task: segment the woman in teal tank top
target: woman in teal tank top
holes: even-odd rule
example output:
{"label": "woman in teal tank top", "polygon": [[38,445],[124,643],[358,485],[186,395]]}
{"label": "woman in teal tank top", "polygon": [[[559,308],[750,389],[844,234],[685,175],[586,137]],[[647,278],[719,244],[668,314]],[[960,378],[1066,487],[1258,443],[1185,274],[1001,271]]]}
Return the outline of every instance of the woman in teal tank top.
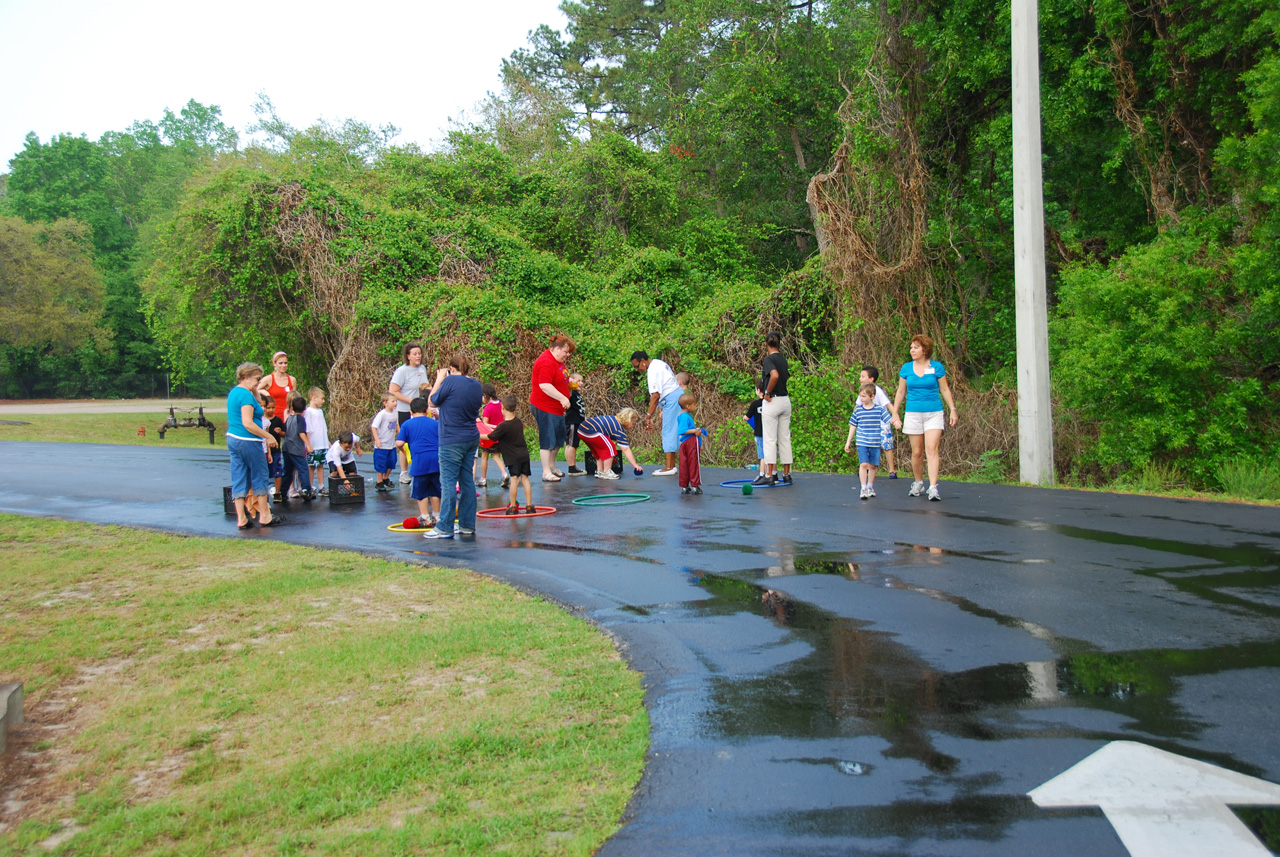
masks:
{"label": "woman in teal tank top", "polygon": [[[943,403],[949,408],[949,426],[954,427],[957,421],[957,413],[943,364],[932,359],[933,341],[929,336],[917,335],[911,339],[910,350],[912,360],[903,365],[899,374],[900,379],[891,411],[893,425],[902,429],[911,441],[913,481],[909,496],[919,496],[926,491],[922,478],[922,465],[927,457],[929,483],[927,498],[936,501],[941,499],[937,485],[940,462],[939,445],[945,426]],[[905,402],[906,409],[901,420],[898,415]]]}

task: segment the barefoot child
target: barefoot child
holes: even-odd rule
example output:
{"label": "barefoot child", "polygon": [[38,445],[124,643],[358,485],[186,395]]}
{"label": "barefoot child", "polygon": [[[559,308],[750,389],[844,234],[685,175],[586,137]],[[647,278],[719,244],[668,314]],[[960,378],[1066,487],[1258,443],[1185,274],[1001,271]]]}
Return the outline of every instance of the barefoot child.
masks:
{"label": "barefoot child", "polygon": [[523,422],[516,416],[515,409],[519,402],[515,395],[508,395],[502,398],[501,404],[504,420],[490,432],[481,434],[481,439],[494,440],[506,466],[509,479],[509,501],[506,514],[515,515],[520,513],[517,490],[523,486],[526,501],[525,512],[534,513],[536,508],[532,501],[530,479],[531,471],[529,451],[525,440]]}
{"label": "barefoot child", "polygon": [[279,445],[283,440],[285,432],[283,419],[276,414],[276,400],[269,395],[263,395],[264,419],[264,427],[277,441],[277,447],[274,451],[270,448],[267,449],[268,470],[269,477],[274,481],[274,499],[276,503],[284,502],[284,494],[282,490],[282,484],[284,456]]}
{"label": "barefoot child", "polygon": [[439,429],[437,421],[427,415],[428,401],[419,395],[410,402],[410,418],[401,425],[395,444],[397,450],[407,450],[410,454],[411,497],[417,502],[419,510],[419,528],[428,529],[436,526],[441,506],[441,487],[438,456],[439,448]]}
{"label": "barefoot child", "polygon": [[858,404],[849,418],[849,429],[844,452],[849,453],[856,434],[861,491],[859,499],[866,500],[875,496],[874,482],[880,459],[882,441],[885,429],[891,419],[887,408],[876,404],[876,386],[868,382],[861,387]]}

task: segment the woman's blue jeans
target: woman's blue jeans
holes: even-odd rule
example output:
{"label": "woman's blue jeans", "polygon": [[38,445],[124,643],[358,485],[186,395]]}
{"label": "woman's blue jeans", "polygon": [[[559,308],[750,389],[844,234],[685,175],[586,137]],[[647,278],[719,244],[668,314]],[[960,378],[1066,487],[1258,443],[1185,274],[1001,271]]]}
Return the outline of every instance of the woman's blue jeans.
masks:
{"label": "woman's blue jeans", "polygon": [[441,511],[438,525],[438,530],[452,532],[456,505],[458,526],[471,529],[475,529],[477,506],[472,465],[479,443],[478,439],[463,443],[440,445],[438,454],[440,470],[441,496]]}

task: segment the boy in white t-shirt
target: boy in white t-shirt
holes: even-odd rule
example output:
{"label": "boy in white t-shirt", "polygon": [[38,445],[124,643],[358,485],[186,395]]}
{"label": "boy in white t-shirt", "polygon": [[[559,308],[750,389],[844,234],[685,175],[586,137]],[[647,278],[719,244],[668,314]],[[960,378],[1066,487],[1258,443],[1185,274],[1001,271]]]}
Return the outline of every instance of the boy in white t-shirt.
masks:
{"label": "boy in white t-shirt", "polygon": [[325,454],[325,459],[328,465],[330,476],[341,479],[357,474],[356,458],[361,452],[359,445],[360,437],[351,432],[345,431],[340,433],[338,437]]}
{"label": "boy in white t-shirt", "polygon": [[[879,371],[877,367],[870,365],[864,365],[860,373],[859,387],[868,384],[874,385],[876,393],[873,405],[877,407],[889,407],[892,402],[878,382]],[[897,479],[894,454],[895,445],[892,423],[885,425],[881,448],[884,453],[885,463],[889,471],[887,478],[892,479]]]}
{"label": "boy in white t-shirt", "polygon": [[383,409],[376,414],[370,424],[374,444],[373,465],[377,475],[376,490],[382,493],[391,490],[392,484],[389,475],[396,463],[397,457],[396,439],[400,426],[397,411],[398,399],[390,392],[382,394]]}
{"label": "boy in white t-shirt", "polygon": [[310,473],[313,486],[319,486],[320,496],[328,496],[327,483],[324,472],[326,452],[330,444],[327,429],[327,422],[322,409],[325,403],[325,392],[317,387],[311,387],[308,392],[309,406],[304,413],[309,445],[312,450],[310,461]]}

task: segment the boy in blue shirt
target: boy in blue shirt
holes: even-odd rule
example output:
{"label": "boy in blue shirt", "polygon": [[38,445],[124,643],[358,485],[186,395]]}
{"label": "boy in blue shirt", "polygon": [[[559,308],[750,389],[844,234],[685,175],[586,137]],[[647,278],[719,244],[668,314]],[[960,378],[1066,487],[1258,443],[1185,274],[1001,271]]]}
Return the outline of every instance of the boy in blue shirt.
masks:
{"label": "boy in blue shirt", "polygon": [[860,388],[859,401],[849,419],[849,429],[844,452],[850,453],[850,447],[856,437],[861,489],[860,500],[866,500],[875,496],[874,481],[879,464],[884,433],[891,419],[887,408],[876,403],[877,385],[867,382]]}
{"label": "boy in blue shirt", "polygon": [[439,450],[439,427],[437,421],[427,415],[428,403],[424,397],[416,397],[410,404],[410,418],[401,427],[395,442],[397,450],[408,449],[411,455],[410,474],[412,482],[411,497],[419,504],[419,528],[427,529],[436,526],[441,504],[441,487],[438,456]]}
{"label": "boy in blue shirt", "polygon": [[700,471],[699,449],[702,437],[706,435],[706,430],[696,427],[693,416],[698,403],[697,396],[685,392],[678,400],[681,410],[677,421],[679,481],[682,494],[702,494]]}

